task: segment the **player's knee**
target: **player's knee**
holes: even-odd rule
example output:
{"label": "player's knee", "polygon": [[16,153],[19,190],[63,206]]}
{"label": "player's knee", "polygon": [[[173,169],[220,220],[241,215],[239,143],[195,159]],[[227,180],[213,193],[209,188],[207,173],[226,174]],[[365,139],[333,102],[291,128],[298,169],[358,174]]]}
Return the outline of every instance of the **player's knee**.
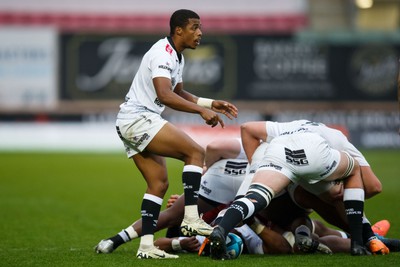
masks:
{"label": "player's knee", "polygon": [[151,184],[148,185],[148,188],[149,192],[153,194],[163,198],[168,190],[169,184],[168,180],[167,179],[165,180],[160,180]]}
{"label": "player's knee", "polygon": [[205,157],[205,149],[199,145],[197,144],[195,144],[185,151],[184,150],[183,161],[188,165],[192,165],[203,166]]}
{"label": "player's knee", "polygon": [[160,190],[164,193],[162,194],[165,195],[169,187],[169,184],[168,179],[167,181],[163,181],[161,184]]}
{"label": "player's knee", "polygon": [[365,198],[370,198],[382,192],[382,183],[381,185],[380,181],[376,181],[373,185],[368,185],[364,184],[365,196]]}
{"label": "player's knee", "polygon": [[373,194],[374,192],[374,195],[382,192],[382,183],[381,185],[380,181],[377,181],[374,185],[372,192]]}
{"label": "player's knee", "polygon": [[372,169],[368,166],[361,166],[361,174],[363,179],[366,199],[367,198],[369,198],[378,194],[382,192],[382,184],[377,176],[373,173]]}

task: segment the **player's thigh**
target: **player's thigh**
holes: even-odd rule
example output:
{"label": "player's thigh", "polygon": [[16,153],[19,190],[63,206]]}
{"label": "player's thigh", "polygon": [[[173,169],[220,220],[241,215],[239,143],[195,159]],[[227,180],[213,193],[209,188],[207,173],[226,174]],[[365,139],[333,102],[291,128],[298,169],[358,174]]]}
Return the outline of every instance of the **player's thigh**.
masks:
{"label": "player's thigh", "polygon": [[[312,184],[310,184],[302,180],[300,180],[298,184],[299,184],[301,188],[314,195],[318,196],[327,202],[339,199],[342,199],[343,195],[343,183],[339,181],[329,181],[323,180],[319,182]],[[301,190],[296,187],[296,191]]]}
{"label": "player's thigh", "polygon": [[186,161],[189,157],[193,164],[198,163],[203,165],[204,157],[205,152],[203,148],[198,144],[189,136],[184,132],[172,124],[168,122],[161,129],[149,144],[146,148],[146,150],[159,155],[170,157]]}
{"label": "player's thigh", "polygon": [[259,169],[256,173],[253,178],[252,183],[260,183],[272,189],[275,195],[282,191],[285,188],[289,185],[290,181],[288,177],[281,173],[277,171],[263,169]]}

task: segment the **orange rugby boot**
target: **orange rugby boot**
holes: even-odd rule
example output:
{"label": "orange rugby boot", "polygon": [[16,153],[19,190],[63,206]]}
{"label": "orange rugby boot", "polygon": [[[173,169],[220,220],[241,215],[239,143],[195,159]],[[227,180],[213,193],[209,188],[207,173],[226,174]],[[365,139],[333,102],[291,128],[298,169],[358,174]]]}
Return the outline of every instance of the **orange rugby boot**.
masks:
{"label": "orange rugby boot", "polygon": [[386,236],[390,228],[390,224],[388,220],[382,220],[377,222],[371,227],[374,233],[379,235],[382,236]]}
{"label": "orange rugby boot", "polygon": [[390,250],[389,249],[383,242],[376,238],[371,240],[370,240],[367,245],[368,248],[371,253],[375,255],[384,255],[389,254]]}

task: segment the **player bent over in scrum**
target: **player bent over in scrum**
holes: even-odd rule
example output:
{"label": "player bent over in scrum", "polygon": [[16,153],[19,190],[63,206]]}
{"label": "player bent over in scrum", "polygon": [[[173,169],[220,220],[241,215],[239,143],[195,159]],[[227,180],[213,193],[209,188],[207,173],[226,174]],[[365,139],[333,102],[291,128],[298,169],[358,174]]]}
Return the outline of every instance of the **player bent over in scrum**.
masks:
{"label": "player bent over in scrum", "polygon": [[[316,133],[322,136],[327,142],[330,147],[340,151],[346,152],[359,163],[364,189],[366,193],[365,198],[369,198],[381,192],[382,186],[379,180],[372,170],[368,162],[359,150],[349,142],[346,136],[340,131],[325,125],[319,122],[313,122],[306,120],[294,120],[296,121],[284,122],[262,121],[249,122],[242,125],[241,130],[242,138],[246,140],[248,153],[258,146],[260,141],[270,143],[274,138],[284,134],[304,131]],[[322,181],[317,183],[309,184],[307,181],[299,180],[300,187],[297,189],[305,189],[326,202],[330,204],[328,207],[319,201],[311,201],[310,205],[301,204],[301,206],[310,207],[317,211],[325,220],[338,227],[349,232],[347,220],[344,210],[343,203],[343,187],[342,183],[333,183],[330,181]],[[387,248],[375,237],[368,219],[363,215],[363,234],[364,242],[371,252],[375,254],[386,254]],[[297,201],[297,203],[302,200],[309,200],[313,198],[309,193],[308,196]],[[247,177],[245,183],[248,184]],[[335,207],[332,211],[332,206]]]}
{"label": "player bent over in scrum", "polygon": [[[305,181],[311,184],[324,180],[334,181],[335,180],[344,179],[344,204],[346,208],[346,215],[350,226],[351,244],[351,255],[367,255],[367,249],[363,246],[362,231],[362,217],[364,209],[364,191],[358,163],[349,154],[332,149],[324,138],[314,133],[300,132],[290,133],[275,138],[268,144],[262,161],[245,196],[233,202],[228,209],[220,223],[213,231],[209,238],[211,258],[216,259],[226,259],[226,250],[225,239],[227,234],[240,222],[268,206],[274,196],[288,186],[290,182]],[[255,148],[250,152],[246,147],[246,140],[242,138],[243,144],[247,155],[253,155]]]}

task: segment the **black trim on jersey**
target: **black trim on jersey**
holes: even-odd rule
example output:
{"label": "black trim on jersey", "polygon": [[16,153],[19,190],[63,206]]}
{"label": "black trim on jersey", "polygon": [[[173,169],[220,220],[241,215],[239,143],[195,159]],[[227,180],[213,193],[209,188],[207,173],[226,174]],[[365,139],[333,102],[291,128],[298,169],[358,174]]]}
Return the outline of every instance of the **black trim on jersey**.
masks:
{"label": "black trim on jersey", "polygon": [[167,37],[167,39],[168,41],[176,52],[179,60],[179,63],[181,63],[182,58],[182,54],[177,51],[175,46],[174,44],[171,36]]}

